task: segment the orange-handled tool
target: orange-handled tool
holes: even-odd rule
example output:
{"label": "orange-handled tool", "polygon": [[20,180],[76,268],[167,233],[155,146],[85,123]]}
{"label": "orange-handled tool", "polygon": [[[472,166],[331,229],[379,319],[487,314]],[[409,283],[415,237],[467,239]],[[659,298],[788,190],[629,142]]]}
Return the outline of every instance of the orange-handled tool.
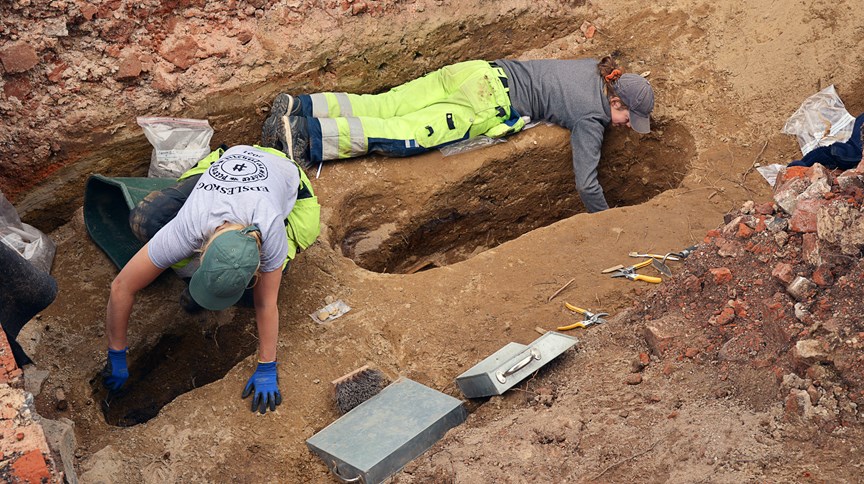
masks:
{"label": "orange-handled tool", "polygon": [[604,323],[606,321],[601,317],[608,316],[608,313],[593,313],[585,309],[577,307],[565,302],[565,307],[569,310],[582,314],[585,318],[582,322],[578,322],[570,325],[557,327],[556,330],[563,331],[579,328],[585,328],[592,325]]}

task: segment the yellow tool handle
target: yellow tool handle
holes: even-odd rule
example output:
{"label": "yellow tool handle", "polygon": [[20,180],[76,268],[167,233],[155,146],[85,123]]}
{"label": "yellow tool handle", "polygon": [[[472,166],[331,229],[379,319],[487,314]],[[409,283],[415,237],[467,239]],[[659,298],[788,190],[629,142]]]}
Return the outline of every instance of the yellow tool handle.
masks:
{"label": "yellow tool handle", "polygon": [[[640,274],[635,274],[633,280],[640,280],[646,282],[653,283],[657,284],[662,282],[662,279],[660,277],[648,276]],[[651,260],[650,258],[649,261]]]}
{"label": "yellow tool handle", "polygon": [[580,322],[569,325],[557,327],[556,330],[560,331],[564,331],[573,329],[578,328],[583,328],[587,327],[582,323]]}
{"label": "yellow tool handle", "polygon": [[652,263],[653,259],[649,258],[639,263],[632,266],[631,266],[634,270],[637,269],[644,267]]}
{"label": "yellow tool handle", "polygon": [[585,309],[577,307],[565,302],[565,307],[570,310],[581,314],[585,314],[587,312]]}

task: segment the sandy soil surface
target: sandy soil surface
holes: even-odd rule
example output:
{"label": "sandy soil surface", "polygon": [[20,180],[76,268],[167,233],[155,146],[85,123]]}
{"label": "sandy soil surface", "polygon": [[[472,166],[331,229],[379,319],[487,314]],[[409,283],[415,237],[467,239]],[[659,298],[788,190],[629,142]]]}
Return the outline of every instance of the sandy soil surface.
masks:
{"label": "sandy soil surface", "polygon": [[[394,482],[862,482],[861,382],[809,373],[788,357],[789,347],[768,345],[730,355],[729,340],[743,341],[760,327],[756,310],[737,315],[741,333],[723,333],[712,325],[729,300],[769,298],[779,290],[770,273],[784,256],[720,255],[708,232],[724,226],[748,201],[771,202],[771,187],[752,169],[755,164],[785,163],[800,156],[796,140],[779,132],[785,120],[809,94],[834,83],[852,115],[864,111],[862,9],[853,0],[792,2],[673,0],[655,3],[619,0],[600,4],[557,2],[559,8],[573,8],[575,25],[589,19],[599,30],[589,42],[581,30],[516,55],[521,58],[597,56],[614,51],[628,71],[648,74],[657,92],[656,129],[650,136],[610,131],[601,165],[601,180],[615,209],[584,215],[573,188],[567,132],[540,125],[494,146],[446,157],[439,153],[403,160],[369,158],[325,165],[314,185],[324,208],[322,238],[290,268],[280,295],[280,384],[285,400],[275,415],[255,416],[238,396],[254,365],[254,316],[249,308],[233,308],[218,314],[186,315],[176,303],[183,282],[166,275],[139,296],[129,332],[134,377],[149,390],[108,405],[93,379],[104,361],[104,310],[115,268],[87,237],[80,214],[51,234],[59,245],[53,273],[62,288],[56,302],[25,328],[25,342],[39,366],[52,371],[36,404],[43,415],[73,419],[78,439],[79,475],[84,482],[333,482],[325,465],[307,450],[304,441],[337,418],[327,382],[361,365],[372,364],[392,377],[404,376],[461,399],[454,377],[511,341],[526,344],[540,336],[535,328],[549,329],[574,321],[564,302],[611,314],[606,324],[573,332],[580,345],[501,397],[467,401],[468,420],[394,478]],[[666,253],[692,245],[702,248],[659,286],[607,277],[602,269],[632,262],[629,251]],[[665,352],[646,342],[646,326],[654,321],[678,317],[690,307],[686,330]],[[811,418],[788,403],[790,391],[810,391],[837,409],[831,418]],[[354,309],[331,323],[319,325],[307,315],[336,298]],[[737,285],[696,290],[689,275],[710,281],[717,268],[729,268]],[[459,2],[431,2],[412,14],[432,18],[461,14]],[[65,389],[69,408],[58,410],[53,400],[57,388]],[[850,323],[848,340],[862,341],[860,323]],[[842,273],[860,274],[858,254]],[[271,95],[279,91],[274,82],[261,88]]]}

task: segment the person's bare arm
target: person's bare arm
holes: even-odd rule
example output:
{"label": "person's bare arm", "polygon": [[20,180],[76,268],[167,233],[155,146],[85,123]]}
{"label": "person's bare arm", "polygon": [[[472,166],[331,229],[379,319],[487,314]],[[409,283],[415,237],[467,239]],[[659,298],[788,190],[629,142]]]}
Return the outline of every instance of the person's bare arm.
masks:
{"label": "person's bare arm", "polygon": [[123,268],[111,284],[111,288],[107,311],[106,324],[106,334],[109,348],[115,350],[122,350],[127,347],[127,332],[128,324],[135,298],[136,293],[148,285],[164,271],[152,263],[148,254],[148,244],[141,248]]}
{"label": "person's bare arm", "polygon": [[275,361],[279,326],[279,318],[277,302],[282,275],[282,270],[277,270],[267,273],[261,273],[253,290],[259,341],[259,361],[268,362]]}

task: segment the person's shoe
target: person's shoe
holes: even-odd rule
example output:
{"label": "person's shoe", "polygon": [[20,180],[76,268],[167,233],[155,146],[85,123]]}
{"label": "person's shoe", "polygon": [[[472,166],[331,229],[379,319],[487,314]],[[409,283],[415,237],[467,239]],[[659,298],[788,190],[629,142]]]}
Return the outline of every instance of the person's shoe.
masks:
{"label": "person's shoe", "polygon": [[291,140],[291,152],[289,155],[292,159],[307,168],[310,168],[308,123],[306,117],[296,116],[284,116],[282,119],[283,129],[286,139]]}
{"label": "person's shoe", "polygon": [[279,139],[279,134],[282,117],[298,112],[300,103],[299,100],[290,95],[285,93],[280,93],[273,101],[271,105],[270,112],[262,127],[262,141],[261,146],[276,148],[281,151],[286,152],[277,146]]}
{"label": "person's shoe", "polygon": [[285,93],[280,93],[272,102],[270,110],[270,116],[280,117],[287,115],[299,115],[300,107],[300,100],[289,94]]}
{"label": "person's shoe", "polygon": [[288,157],[309,169],[309,140],[306,117],[284,115],[279,118],[272,116],[267,119],[262,128],[262,146],[274,148],[285,153]]}

